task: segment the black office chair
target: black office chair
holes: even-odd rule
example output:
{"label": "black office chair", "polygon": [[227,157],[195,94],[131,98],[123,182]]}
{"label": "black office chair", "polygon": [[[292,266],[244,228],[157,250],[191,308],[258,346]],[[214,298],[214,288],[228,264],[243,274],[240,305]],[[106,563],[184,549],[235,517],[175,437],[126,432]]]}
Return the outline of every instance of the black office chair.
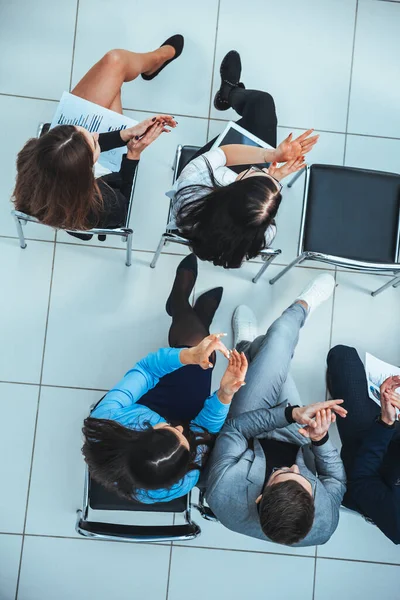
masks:
{"label": "black office chair", "polygon": [[[69,233],[87,236],[88,235],[97,235],[103,237],[107,235],[116,236],[120,236],[126,244],[126,257],[125,262],[126,266],[131,266],[132,260],[132,249],[133,231],[129,225],[132,206],[132,198],[135,186],[137,174],[136,170],[133,182],[125,226],[113,229],[109,228],[95,228],[83,231],[77,230],[64,230]],[[10,211],[15,221],[19,239],[20,247],[24,250],[27,246],[22,226],[31,221],[44,227],[49,227],[42,223],[36,218],[29,215],[21,211],[14,210]],[[40,137],[49,131],[50,123],[41,123],[38,128],[37,137]]]}
{"label": "black office chair", "polygon": [[[91,478],[88,470],[86,467],[83,504],[82,510],[77,510],[76,532],[85,537],[107,540],[138,542],[184,541],[193,539],[201,533],[200,527],[191,520],[191,513],[190,494],[166,503],[144,504],[131,500],[126,500],[106,489]],[[89,518],[89,510],[122,511],[156,513],[167,513],[171,514],[180,513],[184,515],[185,523],[178,525],[131,525],[100,522]]]}
{"label": "black office chair", "polygon": [[380,274],[390,273],[396,277],[371,294],[375,296],[391,285],[395,287],[400,284],[399,241],[400,175],[370,170],[328,165],[315,164],[306,168],[303,209],[297,258],[269,281],[272,285],[293,267],[307,260],[315,260],[362,272]]}
{"label": "black office chair", "polygon": [[[92,538],[110,540],[138,542],[181,541],[193,539],[202,533],[200,527],[191,520],[191,494],[166,502],[147,504],[140,503],[132,499],[124,499],[115,492],[110,491],[91,478],[87,465],[85,471],[83,503],[82,509],[77,511],[76,531],[82,536]],[[153,512],[174,514],[183,513],[185,523],[180,525],[131,525],[100,522],[89,518],[89,510],[142,512],[153,513]],[[90,409],[90,415],[105,397],[103,396],[100,400],[92,405]],[[198,509],[202,515],[203,498],[201,494]],[[206,514],[208,509],[204,508]]]}
{"label": "black office chair", "polygon": [[[186,246],[190,246],[190,241],[182,236],[177,229],[169,229],[168,224],[171,219],[173,205],[171,200],[170,202],[166,230],[162,235],[153,259],[150,264],[150,268],[155,268],[158,259],[165,245],[171,242]],[[173,171],[173,184],[176,181],[183,169],[200,148],[195,146],[186,146],[178,145],[172,169]],[[252,280],[256,284],[258,280],[268,267],[273,260],[281,253],[281,250],[277,250],[269,248],[261,251],[259,255],[264,263],[257,274]]]}

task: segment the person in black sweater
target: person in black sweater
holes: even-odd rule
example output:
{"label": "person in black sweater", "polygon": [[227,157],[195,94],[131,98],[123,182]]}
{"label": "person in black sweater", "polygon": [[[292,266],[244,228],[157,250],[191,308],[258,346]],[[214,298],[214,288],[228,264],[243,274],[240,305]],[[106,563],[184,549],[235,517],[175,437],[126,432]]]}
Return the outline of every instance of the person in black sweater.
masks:
{"label": "person in black sweater", "polygon": [[[13,198],[16,209],[35,217],[42,223],[58,228],[77,230],[88,230],[94,227],[107,228],[117,228],[125,225],[135,171],[142,152],[164,132],[178,124],[171,115],[157,115],[125,130],[99,134],[89,132],[81,126],[61,125],[53,128],[39,138],[30,139],[19,153],[17,160],[17,175]],[[131,81],[140,75],[146,80],[153,79],[168,64],[180,56],[184,41],[180,34],[170,37],[158,50],[146,53],[136,53],[125,50],[111,50],[97,63],[88,72],[70,93],[122,114],[121,91],[123,83]],[[95,166],[101,152],[127,145],[127,153],[123,157],[120,170],[97,178]],[[90,239],[90,235],[73,234],[83,239]]]}
{"label": "person in black sweater", "polygon": [[396,408],[400,408],[400,395],[394,391],[400,386],[400,377],[390,377],[383,382],[380,388],[381,409],[368,395],[367,381],[364,366],[356,350],[350,347],[339,345],[330,350],[327,360],[328,366],[328,385],[331,395],[345,400],[343,405],[348,411],[347,419],[337,420],[338,428],[342,443],[342,451],[341,455],[347,475],[347,491],[344,497],[343,505],[360,513],[372,521],[394,544],[400,544],[400,429],[396,417]]}

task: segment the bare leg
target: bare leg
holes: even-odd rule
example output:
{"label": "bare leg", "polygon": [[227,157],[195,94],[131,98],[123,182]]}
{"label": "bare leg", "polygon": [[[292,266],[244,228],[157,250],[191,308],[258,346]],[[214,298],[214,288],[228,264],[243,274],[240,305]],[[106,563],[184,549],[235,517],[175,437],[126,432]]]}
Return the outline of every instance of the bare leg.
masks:
{"label": "bare leg", "polygon": [[122,114],[122,109],[121,92],[118,92],[117,96],[114,99],[109,108],[111,110],[120,114]]}
{"label": "bare leg", "polygon": [[100,61],[95,64],[74,88],[71,93],[85,99],[93,102],[107,108],[111,108],[120,94],[121,88],[124,82],[132,81],[142,73],[150,74],[156,70],[165,62],[174,56],[176,50],[171,46],[164,46],[154,51],[146,53],[136,53],[121,49],[117,49],[107,52]]}

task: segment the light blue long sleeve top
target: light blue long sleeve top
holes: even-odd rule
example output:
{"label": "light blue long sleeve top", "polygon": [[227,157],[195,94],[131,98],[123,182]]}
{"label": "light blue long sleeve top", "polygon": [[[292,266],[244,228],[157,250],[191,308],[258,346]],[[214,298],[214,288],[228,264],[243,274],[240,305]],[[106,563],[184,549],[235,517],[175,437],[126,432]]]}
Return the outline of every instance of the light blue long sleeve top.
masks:
{"label": "light blue long sleeve top", "polygon": [[[167,422],[160,415],[147,407],[136,403],[139,399],[151,389],[156,386],[160,378],[184,366],[180,360],[181,349],[169,348],[162,348],[156,352],[151,353],[141,360],[130,370],[126,374],[116,386],[110,390],[91,414],[92,418],[114,420],[126,427],[137,430],[145,429],[149,425],[153,426],[157,424]],[[200,431],[204,428],[211,433],[218,433],[224,424],[229,409],[229,405],[221,403],[216,394],[214,393],[205,400],[203,408],[197,416],[190,424],[190,428],[194,431]],[[201,473],[197,470],[192,470],[169,489],[149,490],[135,490],[135,499],[145,503],[166,502],[185,495],[195,486]],[[196,459],[199,461],[205,447],[198,447]]]}

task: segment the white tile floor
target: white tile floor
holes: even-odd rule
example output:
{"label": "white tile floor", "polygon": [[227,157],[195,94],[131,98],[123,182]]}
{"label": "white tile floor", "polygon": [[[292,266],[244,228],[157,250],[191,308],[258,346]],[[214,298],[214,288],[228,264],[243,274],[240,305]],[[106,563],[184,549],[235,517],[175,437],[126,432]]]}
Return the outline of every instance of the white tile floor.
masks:
{"label": "white tile floor", "polygon": [[[400,551],[376,529],[355,515],[343,512],[337,532],[325,546],[293,550],[235,534],[196,515],[204,533],[188,544],[140,545],[86,541],[74,533],[75,512],[81,501],[83,464],[80,453],[80,426],[90,404],[146,352],[166,343],[168,319],[163,306],[182,248],[168,248],[154,271],[148,267],[166,218],[167,202],[162,193],[169,187],[174,149],[178,143],[201,144],[220,131],[231,112],[217,113],[209,102],[218,84],[218,64],[226,51],[235,47],[242,53],[244,83],[249,87],[268,89],[276,98],[280,137],[314,126],[322,137],[310,160],[400,172],[400,76],[399,55],[400,3],[376,0],[204,0],[195,7],[193,2],[150,0],[67,0],[63,2],[15,0],[0,3],[0,115],[2,176],[0,182],[0,340],[0,408],[3,430],[0,440],[0,600],[72,600],[138,598],[172,600],[228,597],[233,600],[262,595],[283,600],[352,600],[357,593],[364,600],[399,599]],[[185,54],[152,82],[137,81],[124,87],[123,106],[136,118],[161,110],[178,116],[179,127],[147,151],[140,166],[132,218],[135,231],[133,266],[125,268],[120,240],[108,240],[104,246],[79,244],[66,236],[39,226],[27,225],[28,249],[20,250],[9,211],[14,178],[16,153],[41,121],[49,121],[62,91],[71,87],[102,54],[113,47],[149,50],[177,31],[186,35]],[[398,303],[400,291],[391,289],[374,300],[368,293],[382,281],[376,277],[338,272],[335,296],[305,326],[292,368],[304,403],[325,398],[324,364],[328,347],[341,341],[400,364]],[[237,272],[227,272],[202,263],[196,293],[216,285],[224,285],[224,298],[215,320],[215,330],[228,330],[232,311],[241,301],[251,305],[265,329],[316,271],[310,268],[298,268],[272,288],[266,276],[256,287],[250,281],[258,266],[250,263]],[[283,250],[278,265],[287,264],[295,255],[300,218],[302,183],[286,191],[279,217],[277,244]],[[224,365],[217,365],[216,381]]]}

